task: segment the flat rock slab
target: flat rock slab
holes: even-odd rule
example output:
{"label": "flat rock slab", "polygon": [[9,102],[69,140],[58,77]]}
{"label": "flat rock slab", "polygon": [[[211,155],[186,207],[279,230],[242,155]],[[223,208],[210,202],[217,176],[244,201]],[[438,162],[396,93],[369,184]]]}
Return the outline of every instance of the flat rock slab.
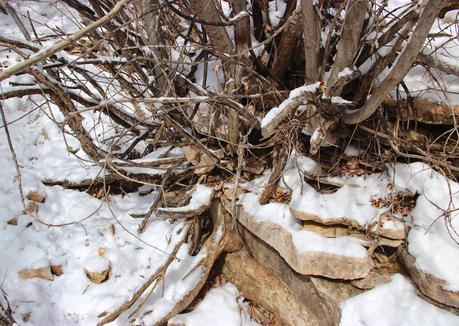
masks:
{"label": "flat rock slab", "polygon": [[337,183],[343,184],[336,192],[332,193],[323,194],[307,183],[303,183],[301,188],[295,188],[290,205],[290,211],[293,216],[301,220],[313,222],[324,225],[343,225],[369,232],[376,235],[398,240],[406,239],[406,230],[403,223],[394,219],[385,207],[378,207],[377,204],[384,201],[384,195],[390,193],[389,188],[391,185],[389,177],[380,173],[363,177],[340,177],[334,178]]}
{"label": "flat rock slab", "polygon": [[428,297],[439,303],[456,308],[459,308],[459,292],[449,291],[444,288],[445,281],[437,278],[432,275],[417,268],[415,264],[416,260],[404,247],[401,251],[399,258],[409,273],[411,278],[423,294]]}
{"label": "flat rock slab", "polygon": [[[297,272],[304,275],[314,275],[323,276],[334,279],[356,279],[366,277],[372,268],[373,263],[365,247],[363,240],[347,236],[332,238],[327,238],[317,233],[303,230],[289,213],[287,205],[277,204],[258,205],[257,196],[253,194],[244,194],[242,202],[247,203],[239,210],[238,221],[251,232],[275,249],[292,268]],[[267,218],[263,218],[263,214],[267,214]]]}

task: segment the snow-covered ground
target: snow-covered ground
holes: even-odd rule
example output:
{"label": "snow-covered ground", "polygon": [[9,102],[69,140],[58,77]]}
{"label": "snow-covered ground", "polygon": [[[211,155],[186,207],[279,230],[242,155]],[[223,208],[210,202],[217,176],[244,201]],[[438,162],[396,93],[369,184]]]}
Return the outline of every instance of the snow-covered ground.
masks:
{"label": "snow-covered ground", "polygon": [[[140,221],[130,216],[148,211],[154,193],[143,196],[138,194],[112,195],[102,201],[86,193],[55,186],[43,186],[42,179],[78,181],[102,175],[101,169],[84,161],[85,155],[78,151],[79,159],[70,153],[81,146],[69,135],[64,142],[61,131],[50,118],[63,119],[56,107],[37,96],[2,101],[13,145],[21,172],[19,179],[6,138],[5,128],[0,129],[0,275],[0,286],[10,302],[16,321],[21,325],[45,326],[50,325],[95,325],[102,313],[113,311],[129,298],[167,259],[184,234],[184,223],[153,220],[144,233],[140,235],[136,232]],[[402,275],[394,275],[391,282],[348,300],[343,305],[342,325],[459,325],[458,317],[437,308],[417,297],[414,289]],[[125,316],[115,321],[112,325],[128,325],[132,320],[152,323],[171,307],[181,294],[191,288],[198,278],[200,270],[193,268],[202,257],[189,257],[188,244],[183,244],[160,284],[140,299],[141,309],[132,308],[133,318]],[[189,325],[255,325],[248,316],[237,289],[230,283],[212,290],[194,311],[177,316],[172,321]],[[37,22],[38,35],[50,35],[56,33],[48,27],[59,27],[64,33],[76,30],[77,15],[60,4],[48,6],[55,1],[9,1],[22,13],[29,11],[33,20]],[[435,273],[447,279],[449,288],[458,290],[456,250],[451,250],[452,254],[444,258],[449,264],[423,259],[420,264],[426,269],[440,266]],[[24,213],[19,192],[19,181],[26,195],[33,191],[45,196],[44,202],[38,204],[37,212],[30,214]],[[25,269],[46,269],[51,266],[61,266],[63,275],[51,275],[52,280],[20,278],[18,272]],[[22,38],[12,19],[0,13],[0,25],[3,36]],[[2,68],[18,62],[21,58],[13,52],[0,49],[0,62]],[[109,268],[108,280],[100,284],[91,283],[86,271],[100,272]],[[271,20],[274,25],[285,6],[269,3],[272,10]],[[9,82],[29,82],[23,75],[1,82],[0,91],[10,87]],[[406,187],[418,187],[428,195],[430,184],[406,182]],[[434,185],[448,191],[447,186],[440,181]],[[411,237],[424,235],[423,229]],[[431,240],[437,247],[444,244]]]}

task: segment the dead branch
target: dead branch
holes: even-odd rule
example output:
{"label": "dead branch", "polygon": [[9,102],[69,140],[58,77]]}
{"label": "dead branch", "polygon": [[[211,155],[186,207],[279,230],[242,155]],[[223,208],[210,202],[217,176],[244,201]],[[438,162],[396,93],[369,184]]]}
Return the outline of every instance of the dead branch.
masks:
{"label": "dead branch", "polygon": [[154,282],[163,277],[168,267],[173,261],[174,259],[178,259],[176,255],[178,251],[187,238],[187,229],[181,232],[185,233],[183,237],[180,241],[178,241],[173,250],[163,265],[152,275],[148,278],[146,282],[141,285],[140,288],[135,291],[129,300],[124,303],[114,311],[106,315],[98,322],[98,326],[104,325],[114,320],[119,317],[122,313],[128,310]]}
{"label": "dead branch", "polygon": [[58,52],[86,35],[90,32],[110,21],[123,7],[123,6],[129,2],[129,0],[119,0],[110,12],[106,15],[95,22],[90,24],[74,34],[67,38],[58,42],[49,48],[43,49],[35,55],[13,66],[9,67],[4,70],[0,72],[0,81],[1,81],[17,73],[22,71],[43,60]]}
{"label": "dead branch", "polygon": [[429,0],[427,3],[409,40],[403,51],[399,56],[395,64],[391,69],[388,75],[378,87],[373,92],[362,108],[351,112],[346,112],[344,119],[345,124],[356,124],[367,119],[376,111],[383,101],[386,96],[395,86],[399,84],[412,66],[425,41],[433,23],[443,6],[443,0]]}

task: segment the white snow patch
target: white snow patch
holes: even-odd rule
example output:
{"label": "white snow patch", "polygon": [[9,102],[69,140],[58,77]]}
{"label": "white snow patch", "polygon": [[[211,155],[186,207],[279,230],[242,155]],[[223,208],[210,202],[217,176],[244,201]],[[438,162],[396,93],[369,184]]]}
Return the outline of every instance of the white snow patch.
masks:
{"label": "white snow patch", "polygon": [[272,1],[269,1],[268,5],[269,7],[269,15],[270,21],[273,27],[275,27],[279,25],[280,21],[284,15],[287,5],[287,3],[282,0],[276,0]]}
{"label": "white snow patch", "polygon": [[342,305],[342,313],[340,326],[414,326],[420,325],[439,326],[452,326],[459,325],[459,317],[447,311],[430,304],[417,296],[414,287],[401,274],[394,274],[390,282],[386,284],[380,285],[369,291],[353,297],[345,301]]}
{"label": "white snow patch", "polygon": [[100,273],[108,270],[110,266],[110,264],[109,260],[105,257],[97,255],[94,256],[89,258],[85,261],[84,266],[87,271],[96,273]]}
{"label": "white snow patch", "polygon": [[227,283],[220,287],[211,289],[204,299],[193,311],[175,316],[169,321],[173,324],[182,324],[188,326],[200,326],[204,325],[227,326],[239,325],[244,326],[254,326],[258,324],[250,319],[238,299],[239,293],[236,287],[232,283]]}

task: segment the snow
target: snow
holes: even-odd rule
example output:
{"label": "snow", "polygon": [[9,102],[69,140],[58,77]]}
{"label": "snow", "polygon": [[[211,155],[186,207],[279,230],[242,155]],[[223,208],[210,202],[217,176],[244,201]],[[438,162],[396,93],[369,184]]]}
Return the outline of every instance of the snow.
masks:
{"label": "snow", "polygon": [[308,184],[303,184],[303,191],[294,191],[292,198],[291,207],[297,210],[307,212],[313,215],[320,216],[322,220],[336,219],[338,217],[351,219],[356,221],[359,225],[364,226],[368,224],[377,217],[380,210],[372,205],[371,200],[383,197],[389,192],[387,186],[389,182],[387,178],[383,175],[374,174],[364,177],[345,178],[339,179],[344,184],[336,192],[329,194],[321,194]]}
{"label": "snow", "polygon": [[87,259],[84,264],[85,268],[88,272],[99,273],[103,272],[108,270],[110,266],[110,263],[108,259],[102,256],[97,255]]}
{"label": "snow", "polygon": [[[345,256],[356,257],[367,257],[367,251],[363,246],[364,242],[358,239],[348,236],[341,236],[334,238],[328,238],[313,232],[304,230],[301,224],[290,212],[289,205],[280,203],[270,203],[263,205],[259,205],[259,199],[262,191],[269,178],[269,174],[265,173],[262,177],[254,180],[247,185],[240,185],[245,189],[251,189],[250,193],[240,194],[238,202],[257,222],[265,222],[279,225],[290,233],[295,246],[299,253],[310,251],[321,252]],[[303,156],[299,155],[296,159],[292,159],[285,168],[283,180],[287,186],[292,189],[301,189],[301,173],[315,171],[316,165],[314,161]]]}
{"label": "snow", "polygon": [[459,226],[459,184],[432,170],[428,165],[421,163],[413,163],[409,165],[398,164],[391,174],[396,186],[405,188],[420,195],[412,212],[412,222],[414,226],[408,234],[408,250],[416,259],[416,266],[422,270],[438,278],[446,281],[444,288],[451,291],[459,291],[459,279],[456,274],[459,269],[459,248],[457,244],[459,237],[457,233]]}
{"label": "snow", "polygon": [[270,21],[273,27],[277,27],[279,25],[280,21],[284,15],[286,10],[287,4],[284,0],[276,0],[272,1],[269,1],[268,5],[269,7],[269,15]]}
{"label": "snow", "polygon": [[[141,197],[138,193],[114,195],[98,199],[86,193],[57,186],[47,187],[41,182],[46,179],[76,182],[106,176],[103,168],[90,162],[77,140],[68,134],[63,138],[61,129],[52,120],[63,122],[64,118],[57,107],[44,101],[40,95],[2,101],[7,120],[10,133],[22,175],[22,183],[25,194],[33,190],[46,196],[46,202],[38,204],[38,213],[30,215],[23,214],[18,188],[18,180],[3,126],[0,130],[0,204],[2,211],[0,218],[0,247],[9,249],[0,251],[0,273],[2,281],[2,289],[9,298],[16,320],[22,325],[96,325],[101,313],[113,311],[128,299],[167,259],[175,246],[184,236],[184,223],[180,221],[173,223],[154,219],[140,236],[137,232],[140,221],[129,215],[147,212],[156,193]],[[147,290],[150,296],[141,297],[145,307],[149,309],[154,305],[158,312],[148,318],[159,318],[161,311],[169,311],[182,294],[192,288],[202,275],[202,269],[195,266],[204,256],[188,257],[189,244],[184,243],[177,254],[180,261],[174,260],[164,278],[164,298],[161,285]],[[61,2],[49,7],[50,2],[22,1],[19,8],[16,2],[9,2],[20,11],[30,10],[33,19],[37,21],[37,32],[41,35],[55,34],[43,24],[59,25],[64,32],[71,32],[79,28],[64,16]],[[38,279],[20,280],[17,273],[20,269],[45,267],[51,264],[61,264],[64,274],[48,281]],[[84,123],[101,147],[110,148],[111,144],[104,143],[105,138],[116,134],[116,130],[104,115],[100,116],[102,127],[94,128],[94,117],[86,113]],[[110,278],[101,284],[93,284],[85,274],[85,269],[103,270],[108,265],[111,269]],[[10,17],[0,14],[3,35],[19,37],[20,33],[14,27]],[[10,89],[9,82],[29,83],[34,81],[27,74],[13,77],[0,83],[0,92]],[[1,65],[10,65],[20,58],[15,52],[1,51],[0,59]],[[165,148],[150,154],[147,159],[157,158],[167,150],[169,156],[183,156],[183,150]],[[112,325],[125,325],[129,323],[125,315]],[[44,42],[44,47],[52,44],[57,38],[49,37]],[[6,224],[13,218],[17,219],[17,225]],[[29,316],[29,320],[23,320],[23,316]]]}
{"label": "snow", "polygon": [[362,257],[365,253],[360,241],[349,237],[340,237],[336,239],[324,238],[316,234],[302,229],[299,223],[290,213],[290,208],[320,217],[324,221],[335,218],[345,217],[361,226],[368,226],[377,221],[379,216],[388,209],[383,207],[379,208],[372,205],[371,200],[385,197],[394,191],[407,191],[419,195],[415,207],[407,219],[399,221],[387,221],[381,226],[388,230],[403,230],[406,223],[411,227],[408,237],[408,250],[416,259],[415,265],[423,271],[445,281],[444,288],[451,291],[459,291],[459,279],[456,274],[459,269],[459,236],[453,232],[459,230],[459,184],[446,178],[433,170],[426,164],[419,163],[387,165],[387,172],[361,176],[336,177],[328,178],[333,184],[342,185],[336,192],[329,194],[321,194],[302,180],[301,176],[304,172],[315,176],[318,172],[317,164],[311,159],[294,153],[284,171],[281,185],[293,190],[290,205],[278,203],[258,204],[259,197],[269,177],[269,172],[247,184],[240,186],[252,193],[241,194],[239,202],[256,220],[280,225],[290,233],[298,251],[318,251],[350,256]]}
{"label": "snow", "polygon": [[180,207],[171,207],[163,209],[171,213],[178,213],[184,211],[188,211],[197,209],[204,206],[209,206],[213,197],[214,193],[214,188],[199,184],[196,186],[191,195],[190,201],[187,205]]}
{"label": "snow", "polygon": [[348,77],[346,76],[352,75],[353,71],[349,68],[347,67],[345,68],[341,71],[339,72],[338,77],[339,78]]}
{"label": "snow", "polygon": [[401,274],[395,274],[389,283],[380,285],[369,291],[346,300],[342,305],[342,313],[340,326],[413,326],[418,325],[441,326],[453,326],[459,324],[459,317],[447,311],[441,309],[423,300],[417,296],[415,288]]}
{"label": "snow", "polygon": [[359,156],[364,153],[363,150],[360,149],[354,146],[349,144],[345,149],[344,154],[345,156],[350,157],[355,156]]}
{"label": "snow", "polygon": [[[46,196],[46,202],[38,204],[38,213],[30,215],[24,214],[18,191],[18,179],[7,143],[4,128],[0,128],[0,208],[0,248],[0,273],[2,289],[7,295],[17,319],[21,325],[96,325],[101,313],[113,311],[126,301],[153,274],[162,266],[175,246],[184,237],[184,224],[181,220],[174,223],[153,219],[142,235],[137,234],[139,221],[129,215],[147,212],[156,193],[145,196],[133,193],[98,199],[84,192],[65,189],[59,186],[47,187],[41,182],[46,179],[77,182],[107,175],[100,166],[92,164],[76,139],[69,135],[63,140],[62,131],[51,119],[63,123],[64,119],[56,106],[46,104],[39,95],[3,101],[3,106],[9,125],[21,172],[24,192],[36,191]],[[445,281],[445,289],[459,291],[459,250],[455,240],[459,240],[451,228],[459,231],[459,184],[442,176],[426,165],[418,163],[390,166],[387,174],[362,177],[339,178],[335,180],[343,185],[335,194],[319,195],[302,182],[302,173],[318,173],[319,168],[313,160],[297,154],[286,168],[281,185],[294,189],[292,204],[325,216],[338,213],[351,216],[365,225],[380,213],[368,201],[389,193],[387,182],[394,184],[394,190],[409,190],[419,195],[414,209],[406,222],[411,228],[408,237],[408,250],[416,259],[416,267]],[[425,302],[416,296],[414,288],[400,275],[395,275],[391,282],[344,302],[341,325],[458,325],[458,318]],[[153,284],[132,308],[111,325],[153,324],[202,278],[203,270],[199,265],[205,253],[192,258],[188,254],[189,245],[185,243],[180,249],[163,279]],[[320,251],[362,258],[367,254],[362,241],[351,237],[327,238],[305,230],[291,214],[289,205],[274,203],[259,206],[258,199],[269,175],[265,175],[242,186],[253,191],[240,196],[239,202],[258,220],[280,225],[288,231],[299,251]],[[253,325],[245,311],[234,285],[227,284],[212,290],[194,311],[177,316],[174,320],[184,322],[188,325]],[[60,2],[40,1],[9,1],[21,14],[29,12],[46,49],[57,40],[55,27],[68,34],[80,28],[63,13],[77,14]],[[212,91],[220,92],[224,85],[221,60],[211,59],[206,83],[204,80],[204,64],[200,64],[195,74],[197,82]],[[405,80],[414,94],[443,101],[454,99],[435,95],[425,88],[432,85],[421,68],[417,66]],[[61,264],[64,274],[48,281],[38,279],[20,280],[17,274],[20,269],[46,267],[50,265]],[[86,113],[84,124],[102,147],[108,149],[113,145],[97,135],[113,136],[117,132],[102,115],[103,129],[94,127],[94,117]],[[288,99],[268,113],[261,123],[266,125],[294,99],[316,91],[319,84],[301,86],[291,92]],[[212,188],[199,184],[192,194],[188,208],[192,209],[208,203],[213,193]],[[168,158],[184,156],[182,149],[165,147],[135,162],[140,163],[162,158],[167,151]],[[5,37],[23,39],[10,16],[0,14],[2,32]],[[111,276],[102,284],[92,284],[83,270],[102,271],[110,266]],[[269,1],[271,23],[277,25],[285,10],[285,1]],[[33,83],[31,76],[21,75],[0,83],[0,93],[12,89],[8,82]],[[2,67],[13,64],[22,59],[13,52],[1,51],[0,56]],[[438,56],[449,63],[458,53],[452,41]],[[440,74],[450,91],[459,92],[457,78]],[[386,229],[399,229],[400,223],[390,221],[383,224]],[[70,61],[77,59],[60,52],[58,56]],[[229,15],[232,6],[223,1],[225,12]],[[109,52],[106,57],[97,57],[106,61],[114,61]],[[346,155],[357,155],[357,151],[349,148]],[[388,1],[398,6],[409,1]],[[17,219],[18,225],[6,224],[13,218]],[[216,238],[223,236],[220,228],[215,234]],[[112,93],[108,97],[113,99],[120,94]],[[25,89],[30,86],[18,86],[13,89]],[[232,19],[246,15],[244,11]],[[137,149],[147,145],[139,142]],[[444,27],[440,22],[435,31]],[[340,76],[350,73],[344,69]],[[35,110],[35,103],[43,107]],[[26,322],[22,316],[31,316]]]}
{"label": "snow", "polygon": [[170,320],[170,324],[174,324],[192,326],[212,325],[219,326],[231,326],[235,325],[248,326],[256,326],[258,324],[251,320],[243,308],[242,303],[238,299],[239,293],[236,287],[230,283],[226,283],[220,287],[211,289],[204,298],[193,311],[178,315]]}
{"label": "snow", "polygon": [[[459,77],[441,72],[435,68],[430,68],[429,72],[421,64],[413,67],[403,80],[407,86],[412,97],[416,97],[433,102],[443,104],[459,104]],[[451,21],[456,21],[455,10],[446,15],[444,19],[437,19],[430,32],[433,35],[444,35],[431,38],[426,43],[425,47],[421,52],[425,54],[435,52],[435,56],[453,67],[458,67],[457,59],[459,56],[459,41],[457,37],[457,24],[451,24]],[[389,15],[389,19],[405,10],[415,2],[408,0],[389,0],[384,11]],[[401,98],[406,98],[407,95],[401,86],[398,90],[394,89],[389,95],[394,99]],[[375,58],[371,57],[358,68],[362,73],[366,73],[374,62]],[[390,51],[393,45],[393,42],[378,50],[378,54],[384,56]],[[380,82],[389,73],[387,68],[378,78]],[[384,1],[378,1],[381,5]],[[447,21],[449,16],[450,22]]]}
{"label": "snow", "polygon": [[277,107],[272,108],[261,121],[261,128],[264,128],[270,124],[274,118],[280,114],[294,102],[303,97],[308,93],[316,92],[320,85],[320,82],[309,85],[304,85],[294,89],[289,93],[289,97],[285,100]]}

